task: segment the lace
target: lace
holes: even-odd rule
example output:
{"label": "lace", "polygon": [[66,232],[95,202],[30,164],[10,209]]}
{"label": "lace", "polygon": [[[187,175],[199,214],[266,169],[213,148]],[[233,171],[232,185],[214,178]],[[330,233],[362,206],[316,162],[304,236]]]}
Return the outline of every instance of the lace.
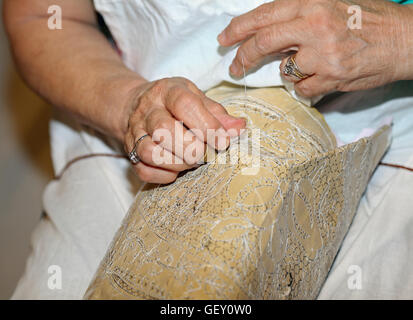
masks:
{"label": "lace", "polygon": [[[242,154],[233,144],[223,156],[228,158],[225,164],[219,163],[218,158],[179,177],[175,183],[162,186],[146,185],[137,196],[86,294],[86,298],[227,299],[275,299],[316,298],[352,219],[370,176],[387,148],[390,140],[390,126],[383,127],[373,136],[339,148],[330,143],[331,131],[315,110],[288,103],[281,106],[271,105],[255,97],[232,97],[221,102],[230,113],[248,119],[248,128],[259,128],[261,132],[259,173],[245,176],[242,171],[250,166],[248,154]],[[231,163],[230,156],[239,151],[238,162]],[[250,142],[251,136],[247,134],[240,138]]]}

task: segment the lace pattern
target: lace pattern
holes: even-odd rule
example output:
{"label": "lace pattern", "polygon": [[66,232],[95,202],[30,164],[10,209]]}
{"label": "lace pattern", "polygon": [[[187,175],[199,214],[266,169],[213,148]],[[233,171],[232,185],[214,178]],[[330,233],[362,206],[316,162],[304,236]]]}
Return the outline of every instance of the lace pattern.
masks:
{"label": "lace pattern", "polygon": [[[180,299],[309,299],[317,296],[356,210],[361,196],[375,167],[390,143],[390,127],[383,127],[375,135],[337,149],[331,131],[316,110],[304,107],[298,103],[285,107],[267,103],[256,96],[232,97],[220,100],[229,112],[247,119],[249,129],[260,128],[260,165],[256,174],[243,174],[243,169],[251,167],[250,156],[232,144],[229,149],[208,163],[179,177],[175,183],[164,186],[146,185],[137,196],[86,294],[85,298]],[[231,163],[230,158],[235,152],[239,155],[237,163]],[[251,134],[247,133],[240,137],[251,143]],[[226,157],[227,164],[219,163],[218,157]]]}

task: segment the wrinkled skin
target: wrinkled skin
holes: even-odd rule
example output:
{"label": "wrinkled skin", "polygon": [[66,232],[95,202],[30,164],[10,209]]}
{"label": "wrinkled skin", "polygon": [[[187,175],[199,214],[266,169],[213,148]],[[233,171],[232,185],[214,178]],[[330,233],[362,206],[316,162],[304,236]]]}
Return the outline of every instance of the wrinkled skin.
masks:
{"label": "wrinkled skin", "polygon": [[[194,143],[202,151],[208,138],[205,134],[196,134],[197,130],[202,133],[209,129],[220,129],[224,142],[222,149],[228,142],[227,134],[232,132],[239,135],[239,130],[245,126],[245,120],[230,117],[222,106],[210,100],[191,81],[181,78],[169,78],[151,82],[126,67],[119,55],[101,33],[98,26],[92,0],[3,0],[3,19],[10,41],[15,61],[23,78],[32,89],[55,106],[75,117],[78,121],[117,139],[124,143],[126,152],[130,152],[138,139],[146,134],[151,135],[139,143],[137,152],[142,161],[132,167],[143,181],[155,183],[169,183],[175,180],[179,172],[193,167],[196,158],[184,157],[189,143]],[[190,139],[184,141],[172,138],[173,143],[168,145],[163,141],[155,142],[161,146],[163,154],[173,153],[173,161],[155,164],[151,155],[156,144],[150,139],[157,129],[167,129],[174,135],[175,123],[188,133]],[[46,28],[49,18],[48,11],[49,5],[59,5],[62,9],[63,30],[53,31]],[[212,147],[220,149],[219,145],[212,143]],[[202,156],[202,152],[197,154],[198,158]]]}
{"label": "wrinkled skin", "polygon": [[[222,106],[211,101],[191,82],[182,78],[171,78],[150,82],[126,67],[118,54],[99,31],[92,0],[4,0],[3,18],[10,41],[16,63],[24,79],[33,90],[57,107],[76,117],[79,121],[124,142],[126,151],[130,153],[135,141],[145,134],[153,134],[156,129],[172,129],[175,122],[182,122],[185,130],[199,129],[202,133],[207,129],[233,129],[237,132],[245,125],[245,121],[228,116]],[[296,88],[302,95],[313,96],[334,90],[348,91],[368,88],[396,80],[412,78],[412,6],[401,6],[382,0],[339,1],[335,0],[277,0],[234,19],[219,39],[222,45],[229,46],[245,40],[239,51],[231,70],[236,75],[241,75],[241,57],[249,69],[267,55],[298,47],[297,63],[303,72],[314,75],[300,82],[292,78],[287,79],[296,82]],[[175,145],[162,145],[166,153],[171,152],[181,160],[181,164],[154,164],[150,155],[155,145],[148,137],[139,142],[138,154],[143,160],[133,167],[141,179],[148,182],[161,183],[171,183],[181,171],[194,166],[194,159],[186,159]],[[52,4],[62,6],[64,30],[53,32],[46,28],[48,7]],[[348,19],[347,6],[358,3],[363,10],[363,30],[350,30],[346,28]],[[192,138],[196,144],[205,147],[205,139],[195,134]]]}
{"label": "wrinkled skin", "polygon": [[[128,128],[125,138],[125,150],[128,152],[133,149],[136,141],[147,133],[149,137],[142,139],[137,146],[137,154],[141,160],[135,167],[140,178],[144,181],[155,183],[168,183],[175,180],[179,172],[192,168],[203,158],[207,142],[213,148],[220,150],[227,148],[229,144],[231,135],[238,135],[241,129],[245,127],[245,120],[230,116],[222,106],[210,99],[190,81],[184,78],[175,77],[162,79],[157,81],[145,83],[136,89],[136,95],[127,108]],[[161,156],[168,161],[157,162],[154,149],[159,145],[163,148]],[[170,133],[171,139],[164,139],[156,136],[162,131]]]}
{"label": "wrinkled skin", "polygon": [[[376,87],[393,81],[413,78],[413,12],[412,5],[403,6],[384,0],[279,0],[263,5],[234,19],[217,38],[222,46],[230,46],[241,43],[236,56],[229,70],[235,76],[242,76],[242,61],[247,70],[261,62],[266,56],[295,49],[297,53],[295,59],[301,72],[311,76],[303,80],[290,76],[283,75],[288,81],[294,82],[296,91],[302,96],[311,97],[334,91],[354,91]],[[360,6],[362,14],[362,29],[350,29],[347,23],[352,14],[347,11],[352,4]],[[287,57],[285,57],[279,67],[282,75]]]}

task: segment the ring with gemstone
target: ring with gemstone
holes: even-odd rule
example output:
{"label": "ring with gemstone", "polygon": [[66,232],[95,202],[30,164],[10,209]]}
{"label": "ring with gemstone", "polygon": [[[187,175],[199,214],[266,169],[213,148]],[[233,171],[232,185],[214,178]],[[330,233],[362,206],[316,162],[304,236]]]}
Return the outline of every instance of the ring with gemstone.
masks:
{"label": "ring with gemstone", "polygon": [[301,80],[305,79],[309,77],[310,76],[306,74],[302,72],[301,72],[295,60],[293,55],[288,57],[286,64],[284,67],[284,74],[288,76],[293,76]]}

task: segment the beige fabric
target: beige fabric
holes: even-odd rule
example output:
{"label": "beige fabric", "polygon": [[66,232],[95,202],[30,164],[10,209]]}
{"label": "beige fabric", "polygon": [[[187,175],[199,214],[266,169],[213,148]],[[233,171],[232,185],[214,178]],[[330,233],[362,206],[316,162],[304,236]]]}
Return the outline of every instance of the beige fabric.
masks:
{"label": "beige fabric", "polygon": [[[260,128],[260,166],[257,174],[251,174],[248,154],[241,150],[237,164],[232,164],[228,159],[239,150],[236,143],[209,163],[183,175],[173,184],[162,186],[146,185],[137,196],[85,296],[90,299],[309,299],[317,296],[352,219],[369,178],[390,143],[390,127],[384,126],[371,137],[362,139],[355,143],[338,148],[334,136],[321,115],[314,109],[305,107],[280,88],[251,89],[245,97],[241,89],[223,86],[208,92],[209,96],[222,103],[230,113],[245,117],[248,121],[248,129]],[[227,164],[219,164],[220,156],[228,158]],[[245,134],[240,138],[250,141],[252,134]]]}

